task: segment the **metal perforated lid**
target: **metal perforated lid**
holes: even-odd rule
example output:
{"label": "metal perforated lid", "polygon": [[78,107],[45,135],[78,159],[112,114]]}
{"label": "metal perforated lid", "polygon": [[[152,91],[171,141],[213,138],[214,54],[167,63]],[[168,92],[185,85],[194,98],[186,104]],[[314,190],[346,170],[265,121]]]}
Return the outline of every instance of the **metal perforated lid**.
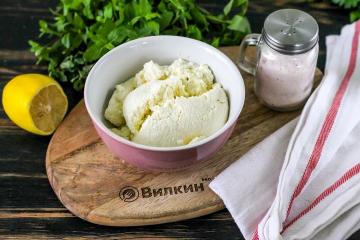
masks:
{"label": "metal perforated lid", "polygon": [[263,33],[263,38],[266,43],[272,48],[282,53],[287,54],[297,54],[305,52],[313,48],[317,44],[318,40],[318,36],[319,28],[317,23],[315,19],[310,15],[302,11],[294,9],[284,9],[273,12],[266,19],[264,24]]}

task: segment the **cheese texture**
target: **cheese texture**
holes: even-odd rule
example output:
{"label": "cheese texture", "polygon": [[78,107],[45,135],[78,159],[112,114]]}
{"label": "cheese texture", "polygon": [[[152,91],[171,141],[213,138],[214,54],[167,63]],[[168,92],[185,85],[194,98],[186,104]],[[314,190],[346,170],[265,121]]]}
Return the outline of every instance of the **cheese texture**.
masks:
{"label": "cheese texture", "polygon": [[142,70],[129,80],[116,86],[116,88],[105,111],[105,118],[115,126],[113,132],[134,142],[151,146],[164,147],[179,146],[194,143],[209,136],[221,128],[226,122],[228,117],[229,105],[226,93],[220,84],[214,82],[214,77],[209,67],[203,64],[198,64],[182,59],[178,59],[168,66],[161,66],[151,61],[145,64]]}

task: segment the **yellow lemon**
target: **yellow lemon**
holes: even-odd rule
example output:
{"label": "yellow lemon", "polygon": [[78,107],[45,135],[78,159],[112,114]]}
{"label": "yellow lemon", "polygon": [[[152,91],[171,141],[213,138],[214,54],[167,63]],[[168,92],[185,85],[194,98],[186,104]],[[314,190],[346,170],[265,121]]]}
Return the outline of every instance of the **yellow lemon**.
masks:
{"label": "yellow lemon", "polygon": [[3,92],[2,101],[3,106],[6,113],[11,120],[20,127],[30,132],[41,135],[51,135],[65,116],[68,106],[68,101],[66,96],[60,85],[53,79],[47,76],[39,74],[24,74],[17,76],[8,82],[4,88]]}

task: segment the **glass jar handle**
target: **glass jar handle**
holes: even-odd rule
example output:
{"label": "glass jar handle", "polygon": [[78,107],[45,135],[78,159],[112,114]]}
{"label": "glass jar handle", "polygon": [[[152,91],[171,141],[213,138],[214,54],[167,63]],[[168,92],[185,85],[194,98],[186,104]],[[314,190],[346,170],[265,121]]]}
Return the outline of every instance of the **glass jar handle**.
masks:
{"label": "glass jar handle", "polygon": [[239,54],[238,65],[240,68],[241,69],[250,74],[255,75],[256,69],[256,62],[248,61],[250,60],[246,59],[245,53],[248,46],[257,46],[259,42],[261,35],[262,34],[250,34],[246,35],[242,42],[240,46],[240,50]]}

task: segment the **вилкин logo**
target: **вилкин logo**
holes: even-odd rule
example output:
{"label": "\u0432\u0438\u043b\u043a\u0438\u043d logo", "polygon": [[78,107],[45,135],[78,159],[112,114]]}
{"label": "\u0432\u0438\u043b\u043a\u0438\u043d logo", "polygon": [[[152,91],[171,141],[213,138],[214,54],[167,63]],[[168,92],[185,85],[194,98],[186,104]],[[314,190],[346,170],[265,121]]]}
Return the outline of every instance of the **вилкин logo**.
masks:
{"label": "\u0432\u0438\u043b\u043a\u0438\u043d logo", "polygon": [[[205,191],[205,185],[201,182],[199,183],[187,184],[175,186],[167,187],[154,188],[148,187],[143,187],[139,189],[132,186],[126,186],[122,188],[119,193],[119,198],[125,202],[132,202],[138,199],[139,197],[144,198],[151,198],[162,197],[171,195],[186,194]],[[203,178],[202,181],[210,181],[212,178]]]}
{"label": "\u0432\u0438\u043b\u043a\u0438\u043d logo", "polygon": [[132,202],[139,198],[139,192],[137,188],[130,186],[125,186],[120,190],[119,195],[120,199],[121,199],[125,202]]}

